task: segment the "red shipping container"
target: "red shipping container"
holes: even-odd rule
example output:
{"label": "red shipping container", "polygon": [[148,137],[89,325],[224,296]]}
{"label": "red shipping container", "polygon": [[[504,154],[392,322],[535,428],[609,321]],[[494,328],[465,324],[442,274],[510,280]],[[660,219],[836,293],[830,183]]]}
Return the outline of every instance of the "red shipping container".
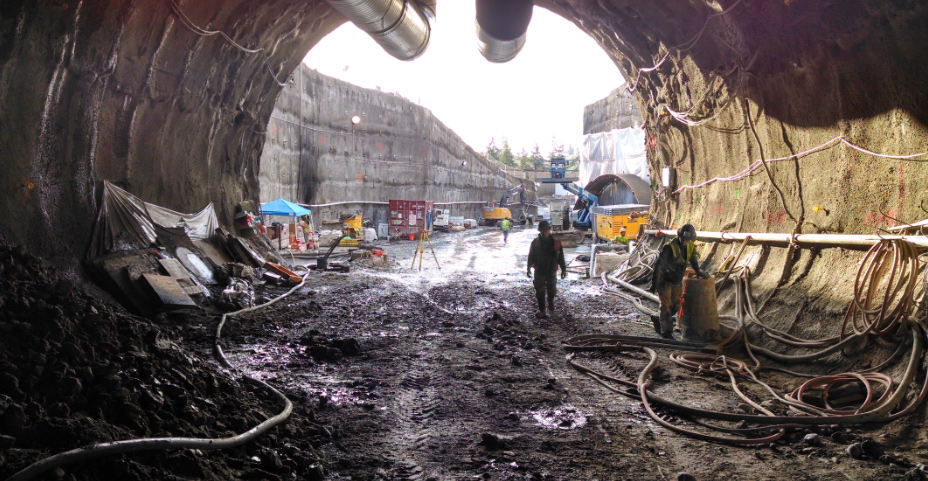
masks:
{"label": "red shipping container", "polygon": [[408,238],[411,233],[417,238],[420,232],[431,228],[433,203],[421,200],[389,200],[389,234],[391,238]]}

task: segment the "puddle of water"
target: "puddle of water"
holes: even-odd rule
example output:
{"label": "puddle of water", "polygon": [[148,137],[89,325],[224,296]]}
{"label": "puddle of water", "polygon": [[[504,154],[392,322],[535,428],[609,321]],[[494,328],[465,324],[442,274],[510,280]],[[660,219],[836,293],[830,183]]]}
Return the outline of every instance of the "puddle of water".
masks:
{"label": "puddle of water", "polygon": [[529,411],[533,418],[539,426],[548,429],[570,430],[579,428],[585,425],[587,421],[586,416],[578,409],[569,405],[565,405],[559,408],[549,408],[536,411]]}
{"label": "puddle of water", "polygon": [[327,403],[333,405],[354,405],[361,404],[363,401],[347,389],[329,386],[317,389],[305,385],[303,386],[306,390],[307,394],[314,395],[318,397],[323,397],[327,399]]}
{"label": "puddle of water", "polygon": [[320,372],[306,372],[292,379],[295,386],[302,390],[310,398],[325,398],[328,405],[338,406],[363,404],[367,402],[364,398],[370,398],[369,392],[351,381],[339,377],[327,375]]}

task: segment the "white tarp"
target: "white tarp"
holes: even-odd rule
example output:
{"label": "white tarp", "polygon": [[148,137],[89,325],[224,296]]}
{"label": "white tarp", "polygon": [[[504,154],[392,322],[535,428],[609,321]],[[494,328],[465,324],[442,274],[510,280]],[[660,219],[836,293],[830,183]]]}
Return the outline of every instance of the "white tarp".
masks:
{"label": "white tarp", "polygon": [[585,135],[581,155],[579,169],[579,185],[585,186],[591,181],[604,174],[633,174],[650,183],[645,147],[645,134],[643,129],[633,127]]}
{"label": "white tarp", "polygon": [[104,180],[103,201],[96,222],[88,257],[93,258],[114,251],[147,247],[163,235],[185,236],[192,240],[209,239],[213,236],[219,224],[212,203],[200,211],[192,214],[181,213],[143,201],[130,193]]}

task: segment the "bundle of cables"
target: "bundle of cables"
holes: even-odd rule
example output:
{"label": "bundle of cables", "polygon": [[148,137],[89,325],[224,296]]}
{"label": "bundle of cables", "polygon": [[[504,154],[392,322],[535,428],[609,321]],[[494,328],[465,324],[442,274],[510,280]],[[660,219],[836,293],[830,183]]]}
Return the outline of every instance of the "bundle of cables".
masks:
{"label": "bundle of cables", "polygon": [[[853,298],[848,305],[839,335],[810,341],[767,326],[759,318],[751,295],[750,268],[744,265],[732,267],[720,283],[719,287],[731,276],[735,289],[735,315],[719,318],[733,320],[734,324],[722,323],[730,333],[725,340],[714,345],[696,345],[679,341],[633,336],[588,335],[571,338],[565,344],[570,365],[617,393],[639,399],[653,420],[670,430],[700,439],[737,445],[759,445],[779,439],[791,428],[825,425],[849,425],[890,421],[910,413],[923,403],[928,392],[928,376],[922,376],[919,392],[908,392],[924,360],[926,340],[925,309],[928,292],[928,273],[914,246],[902,240],[884,240],[874,245],[861,261],[855,281]],[[652,347],[675,349],[670,355],[671,362],[700,374],[727,378],[740,401],[761,414],[725,412],[693,407],[663,397],[652,390],[651,374],[658,365],[658,356]],[[819,360],[869,341],[889,343],[895,349],[886,360],[873,367],[858,371],[819,376],[761,363],[758,356],[784,364],[806,363]],[[601,372],[576,361],[576,352],[644,352],[648,362],[634,382]],[[807,379],[789,393],[780,393],[759,376],[764,370]],[[695,424],[724,434],[713,434],[676,424],[658,415],[653,406],[685,417]],[[765,336],[772,342],[811,351],[800,354],[786,354],[757,344],[750,331]],[[769,402],[759,403],[744,393],[738,381],[749,381],[771,396]],[[909,354],[899,380],[881,372],[895,365],[908,346]],[[712,425],[701,419],[741,423],[735,428]],[[736,348],[748,361],[731,356]],[[779,415],[772,411],[779,405],[787,412]],[[621,280],[610,277],[615,282],[625,285]]]}

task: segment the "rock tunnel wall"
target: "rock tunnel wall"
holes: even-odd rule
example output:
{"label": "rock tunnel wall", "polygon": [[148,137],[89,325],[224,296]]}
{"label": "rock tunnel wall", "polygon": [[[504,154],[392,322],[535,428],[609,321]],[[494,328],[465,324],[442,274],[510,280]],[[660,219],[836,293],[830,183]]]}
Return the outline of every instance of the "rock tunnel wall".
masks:
{"label": "rock tunnel wall", "polygon": [[[376,223],[387,223],[388,217],[386,202],[392,199],[424,200],[448,203],[453,215],[479,218],[483,204],[489,201],[498,202],[502,193],[519,183],[519,179],[505,173],[476,152],[428,110],[398,95],[359,87],[318,73],[304,64],[292,75],[293,81],[280,94],[273,110],[261,159],[260,189],[263,202],[280,197],[306,204],[338,204],[331,206],[314,208],[314,219],[337,219],[339,211],[360,210]],[[529,197],[533,197],[534,183],[525,184]],[[353,115],[361,119],[356,126],[351,121]]]}
{"label": "rock tunnel wall", "polygon": [[626,87],[621,87],[614,90],[607,96],[585,107],[583,115],[583,135],[627,128],[640,127],[643,122],[642,116],[635,101],[633,94],[628,91]]}
{"label": "rock tunnel wall", "polygon": [[256,53],[246,53],[218,36],[191,30],[173,9],[171,0],[10,1],[0,2],[0,145],[3,149],[0,182],[0,230],[7,239],[27,246],[31,251],[71,266],[85,254],[105,179],[111,181],[148,201],[181,211],[194,211],[213,201],[222,220],[230,220],[235,202],[258,196],[258,158],[264,142],[262,135],[280,88],[270,69],[284,81],[313,44],[344,21],[323,2],[203,2],[179,1],[180,10],[197,26],[210,31],[221,30],[246,49],[265,49]]}
{"label": "rock tunnel wall", "polygon": [[[839,137],[876,153],[903,154],[925,152],[928,117],[928,49],[928,3],[915,0],[653,0],[536,0],[536,4],[559,13],[590,34],[612,58],[631,86],[649,135],[652,178],[666,165],[676,172],[675,188],[655,193],[652,203],[655,218],[669,225],[690,221],[704,231],[870,233],[889,225],[893,218],[908,221],[927,216],[920,207],[928,182],[922,162],[875,157],[831,141]],[[193,210],[212,200],[226,221],[238,199],[258,197],[259,157],[265,141],[263,134],[281,88],[267,71],[292,73],[311,46],[343,21],[325,3],[291,0],[204,2],[182,1],[178,4],[192,22],[207,30],[221,30],[248,48],[264,48],[268,55],[244,53],[218,36],[192,32],[167,0],[13,1],[0,3],[0,137],[4,171],[0,179],[0,228],[4,236],[50,258],[79,257],[87,244],[102,180],[109,179],[150,201],[180,210]],[[814,255],[775,248],[763,253],[765,270],[756,280],[759,297],[790,291],[812,293],[818,308],[838,306],[850,296],[846,288],[861,254],[829,248]],[[735,180],[674,192],[685,185],[739,174],[755,160],[797,155],[824,144],[825,149],[758,169]],[[777,298],[786,309],[798,311],[786,295]],[[330,196],[322,187],[313,199]]]}
{"label": "rock tunnel wall", "polygon": [[[927,152],[928,90],[919,86],[928,73],[928,51],[922,47],[928,39],[928,4],[916,1],[713,1],[604,2],[540,1],[590,33],[613,58],[627,79],[646,123],[651,179],[659,179],[663,166],[675,172],[675,186],[655,192],[652,202],[653,217],[669,227],[691,222],[701,231],[874,234],[900,220],[907,222],[928,217],[921,207],[928,184],[923,155],[911,160],[888,159],[865,154],[833,139],[841,138],[876,153],[900,155]],[[862,253],[840,249],[805,250],[748,248],[761,272],[754,280],[755,291],[779,326],[834,332],[835,325],[823,324],[822,314],[837,317],[846,305]],[[757,159],[775,159],[799,154],[797,158],[768,164],[769,176],[763,166],[735,180],[714,182],[691,190],[679,188],[741,173]],[[716,253],[716,262],[732,249],[723,245]],[[825,148],[803,156],[804,152],[825,144]]]}

